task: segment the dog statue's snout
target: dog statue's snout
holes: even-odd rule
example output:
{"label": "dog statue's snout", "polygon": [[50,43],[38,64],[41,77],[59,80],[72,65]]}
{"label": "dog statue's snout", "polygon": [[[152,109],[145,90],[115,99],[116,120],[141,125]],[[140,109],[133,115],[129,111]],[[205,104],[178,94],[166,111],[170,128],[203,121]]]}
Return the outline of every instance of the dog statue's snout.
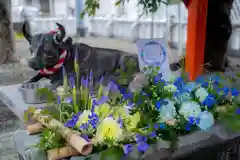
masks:
{"label": "dog statue's snout", "polygon": [[36,60],[32,58],[31,58],[29,59],[28,60],[28,66],[33,69],[36,70],[40,70],[41,69],[40,66],[39,62]]}

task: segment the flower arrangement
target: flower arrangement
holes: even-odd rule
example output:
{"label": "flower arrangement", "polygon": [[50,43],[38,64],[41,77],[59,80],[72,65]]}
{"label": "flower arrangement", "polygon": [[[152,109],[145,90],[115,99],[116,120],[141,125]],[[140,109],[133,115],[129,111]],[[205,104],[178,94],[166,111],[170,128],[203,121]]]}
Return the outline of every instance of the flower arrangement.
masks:
{"label": "flower arrangement", "polygon": [[[49,93],[56,100],[55,107],[58,111],[54,118],[58,119],[66,127],[72,130],[79,132],[84,139],[91,142],[94,146],[93,153],[102,153],[103,158],[112,154],[117,159],[121,158],[125,155],[130,155],[134,152],[138,151],[138,157],[146,154],[151,148],[151,144],[157,143],[157,141],[163,140],[171,142],[171,147],[176,149],[179,136],[186,135],[198,130],[206,131],[212,127],[217,121],[224,123],[234,129],[240,129],[240,107],[239,92],[234,88],[230,88],[223,85],[224,78],[219,75],[212,76],[208,78],[199,77],[195,82],[190,82],[184,76],[174,77],[167,81],[162,78],[162,75],[157,67],[147,67],[139,78],[141,79],[141,84],[136,84],[139,79],[135,79],[130,86],[135,86],[134,89],[122,88],[111,80],[106,87],[102,84],[104,77],[100,79],[97,89],[93,87],[92,73],[90,72],[88,77],[70,77],[64,76],[64,85],[57,88],[56,95]],[[53,149],[55,146],[62,147],[67,143],[61,138],[48,135],[51,134],[57,134],[58,130],[53,130],[45,129],[42,135],[42,139],[37,146],[45,150]],[[76,73],[78,73],[79,66],[75,66]]]}

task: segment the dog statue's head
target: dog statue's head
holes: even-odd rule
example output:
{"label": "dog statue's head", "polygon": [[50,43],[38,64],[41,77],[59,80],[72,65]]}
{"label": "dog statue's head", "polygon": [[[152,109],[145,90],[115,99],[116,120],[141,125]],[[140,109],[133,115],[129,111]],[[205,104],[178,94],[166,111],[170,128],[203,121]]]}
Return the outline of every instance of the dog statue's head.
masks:
{"label": "dog statue's head", "polygon": [[35,70],[39,70],[43,68],[49,68],[55,65],[59,60],[60,56],[59,51],[59,47],[61,46],[63,39],[65,36],[65,29],[61,24],[57,23],[56,23],[58,27],[58,32],[54,31],[47,33],[42,33],[34,35],[31,35],[29,30],[29,26],[27,22],[25,22],[22,27],[22,31],[25,38],[29,43],[30,44],[30,48],[31,55],[28,60],[28,66],[33,69]]}

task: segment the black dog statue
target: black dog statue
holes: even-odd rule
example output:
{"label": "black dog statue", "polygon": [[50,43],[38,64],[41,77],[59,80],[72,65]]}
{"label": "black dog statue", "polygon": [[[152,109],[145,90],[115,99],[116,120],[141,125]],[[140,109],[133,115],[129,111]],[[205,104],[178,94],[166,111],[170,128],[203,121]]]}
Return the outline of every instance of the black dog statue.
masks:
{"label": "black dog statue", "polygon": [[119,78],[115,71],[118,70],[126,70],[126,66],[125,63],[130,59],[136,62],[135,71],[139,72],[137,55],[127,53],[117,50],[108,49],[91,47],[85,44],[81,43],[72,43],[72,38],[68,38],[64,41],[65,35],[65,28],[61,24],[57,23],[58,28],[56,31],[52,31],[48,33],[42,33],[34,35],[29,34],[29,29],[28,24],[29,23],[25,22],[22,27],[22,31],[24,36],[29,43],[30,46],[31,56],[28,60],[28,66],[33,69],[39,71],[36,75],[30,78],[26,83],[32,82],[36,82],[43,78],[46,78],[50,80],[53,86],[53,89],[63,84],[63,67],[67,76],[74,76],[74,63],[78,63],[80,68],[79,71],[80,76],[84,76],[86,77],[91,70],[93,73],[93,80],[98,81],[102,75],[109,78],[104,78],[110,80],[110,79],[115,80]]}

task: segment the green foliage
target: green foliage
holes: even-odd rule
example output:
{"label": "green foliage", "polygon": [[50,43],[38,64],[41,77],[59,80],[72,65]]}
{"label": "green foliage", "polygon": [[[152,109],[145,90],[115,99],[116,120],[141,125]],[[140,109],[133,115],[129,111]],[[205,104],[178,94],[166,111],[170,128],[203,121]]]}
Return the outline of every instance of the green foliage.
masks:
{"label": "green foliage", "polygon": [[124,63],[125,66],[123,67],[125,67],[124,70],[118,69],[119,70],[115,70],[117,71],[115,72],[119,74],[119,78],[117,79],[117,83],[120,85],[128,85],[132,79],[134,75],[135,75],[138,70],[138,63],[134,60],[136,59],[126,59],[126,61]]}
{"label": "green foliage", "polygon": [[121,160],[122,156],[123,158],[123,153],[122,149],[115,147],[111,147],[113,148],[108,148],[107,150],[100,152],[100,160]]}
{"label": "green foliage", "polygon": [[56,100],[56,96],[55,95],[50,89],[46,88],[42,88],[38,89],[37,93],[40,97],[41,96],[47,97],[47,102],[50,103],[57,101]]}
{"label": "green foliage", "polygon": [[[144,13],[148,14],[149,13],[155,13],[158,9],[161,4],[165,4],[166,6],[169,2],[172,3],[177,3],[175,2],[171,2],[172,0],[138,0],[138,5],[142,6],[143,8]],[[96,12],[99,8],[100,7],[99,0],[86,0],[85,3],[85,8],[83,12],[81,13],[80,17],[83,18],[85,14],[88,14],[88,16],[95,16]],[[119,0],[114,4],[117,5],[124,4],[126,1],[128,4],[129,0]],[[177,0],[174,0],[175,1]]]}
{"label": "green foliage", "polygon": [[65,146],[66,145],[65,141],[59,133],[53,130],[46,128],[45,128],[41,134],[40,137],[41,137],[39,142],[36,146],[36,147],[41,149],[45,151],[47,151],[51,149],[60,148]]}
{"label": "green foliage", "polygon": [[32,116],[30,115],[33,115],[36,110],[36,108],[32,107],[28,107],[28,108],[24,113],[24,121],[26,122],[30,120],[28,119]]}

